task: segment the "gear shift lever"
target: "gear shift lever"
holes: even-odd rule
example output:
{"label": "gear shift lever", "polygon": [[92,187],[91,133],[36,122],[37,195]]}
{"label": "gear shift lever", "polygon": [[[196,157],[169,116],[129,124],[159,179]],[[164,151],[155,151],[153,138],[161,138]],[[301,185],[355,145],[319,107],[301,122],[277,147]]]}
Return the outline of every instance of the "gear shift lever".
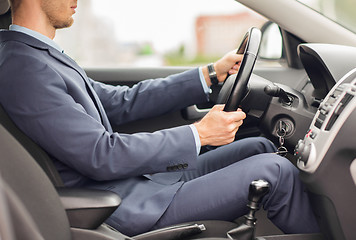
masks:
{"label": "gear shift lever", "polygon": [[256,180],[251,182],[249,189],[248,202],[247,206],[249,209],[249,213],[243,217],[245,217],[245,222],[238,227],[229,231],[227,234],[230,239],[249,240],[254,240],[255,238],[254,233],[257,219],[255,217],[255,213],[259,210],[262,199],[269,191],[269,183],[264,180]]}

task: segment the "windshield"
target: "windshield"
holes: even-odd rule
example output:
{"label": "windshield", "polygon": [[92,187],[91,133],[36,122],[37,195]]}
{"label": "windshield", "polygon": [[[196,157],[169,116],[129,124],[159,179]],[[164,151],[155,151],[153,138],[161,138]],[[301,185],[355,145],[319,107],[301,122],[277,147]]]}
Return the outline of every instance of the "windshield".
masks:
{"label": "windshield", "polygon": [[356,8],[356,0],[298,0],[301,2],[320,13],[336,22],[341,25],[356,33],[356,13],[355,15]]}

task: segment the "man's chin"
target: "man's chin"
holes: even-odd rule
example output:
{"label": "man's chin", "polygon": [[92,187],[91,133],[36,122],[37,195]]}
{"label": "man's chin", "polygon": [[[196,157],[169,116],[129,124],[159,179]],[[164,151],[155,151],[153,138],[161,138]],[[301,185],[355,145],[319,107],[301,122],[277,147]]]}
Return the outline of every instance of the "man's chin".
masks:
{"label": "man's chin", "polygon": [[74,22],[73,18],[72,18],[66,22],[63,22],[54,24],[54,28],[57,29],[59,29],[68,28],[72,26]]}

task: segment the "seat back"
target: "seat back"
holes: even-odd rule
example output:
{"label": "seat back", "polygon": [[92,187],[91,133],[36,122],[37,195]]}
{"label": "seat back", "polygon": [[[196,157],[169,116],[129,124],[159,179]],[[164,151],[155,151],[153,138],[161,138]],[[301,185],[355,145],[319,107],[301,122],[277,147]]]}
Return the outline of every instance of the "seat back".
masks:
{"label": "seat back", "polygon": [[[12,190],[8,187],[6,183],[2,182],[1,176],[0,179],[0,239],[13,240],[25,239],[28,240],[44,240],[33,220],[27,210],[24,206],[21,201]],[[15,227],[20,226],[22,227]]]}
{"label": "seat back", "polygon": [[[58,172],[55,167],[52,160],[46,152],[39,146],[23,133],[13,122],[9,117],[0,103],[0,122],[23,146],[38,163],[41,166],[55,186],[63,186],[63,183]],[[8,0],[0,0],[0,29],[4,28],[4,30],[8,28],[11,22],[11,16],[10,5]]]}
{"label": "seat back", "polygon": [[[36,225],[44,239],[63,240],[67,240],[71,239],[70,227],[67,216],[57,192],[51,182],[38,164],[9,132],[0,124],[0,174],[2,178],[7,185],[21,201]],[[16,228],[21,228],[21,225],[17,225]]]}
{"label": "seat back", "polygon": [[48,176],[52,182],[54,186],[58,187],[63,186],[63,182],[56,168],[55,167],[53,162],[49,155],[39,146],[32,140],[23,133],[14,123],[9,117],[0,103],[0,123],[29,153],[37,162]]}

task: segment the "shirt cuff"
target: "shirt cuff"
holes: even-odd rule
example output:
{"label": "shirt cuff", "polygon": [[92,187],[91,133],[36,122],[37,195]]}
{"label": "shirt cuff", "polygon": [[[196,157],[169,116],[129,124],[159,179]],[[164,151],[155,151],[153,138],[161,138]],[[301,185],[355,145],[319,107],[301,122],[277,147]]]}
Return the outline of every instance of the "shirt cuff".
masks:
{"label": "shirt cuff", "polygon": [[198,132],[195,126],[193,125],[195,124],[192,124],[188,126],[191,128],[191,129],[194,136],[195,142],[196,147],[197,155],[199,155],[201,148],[201,144]]}
{"label": "shirt cuff", "polygon": [[199,67],[199,75],[202,86],[206,95],[208,96],[209,93],[211,93],[211,91],[210,87],[208,87],[207,83],[206,83],[204,75],[202,69],[202,67]]}

